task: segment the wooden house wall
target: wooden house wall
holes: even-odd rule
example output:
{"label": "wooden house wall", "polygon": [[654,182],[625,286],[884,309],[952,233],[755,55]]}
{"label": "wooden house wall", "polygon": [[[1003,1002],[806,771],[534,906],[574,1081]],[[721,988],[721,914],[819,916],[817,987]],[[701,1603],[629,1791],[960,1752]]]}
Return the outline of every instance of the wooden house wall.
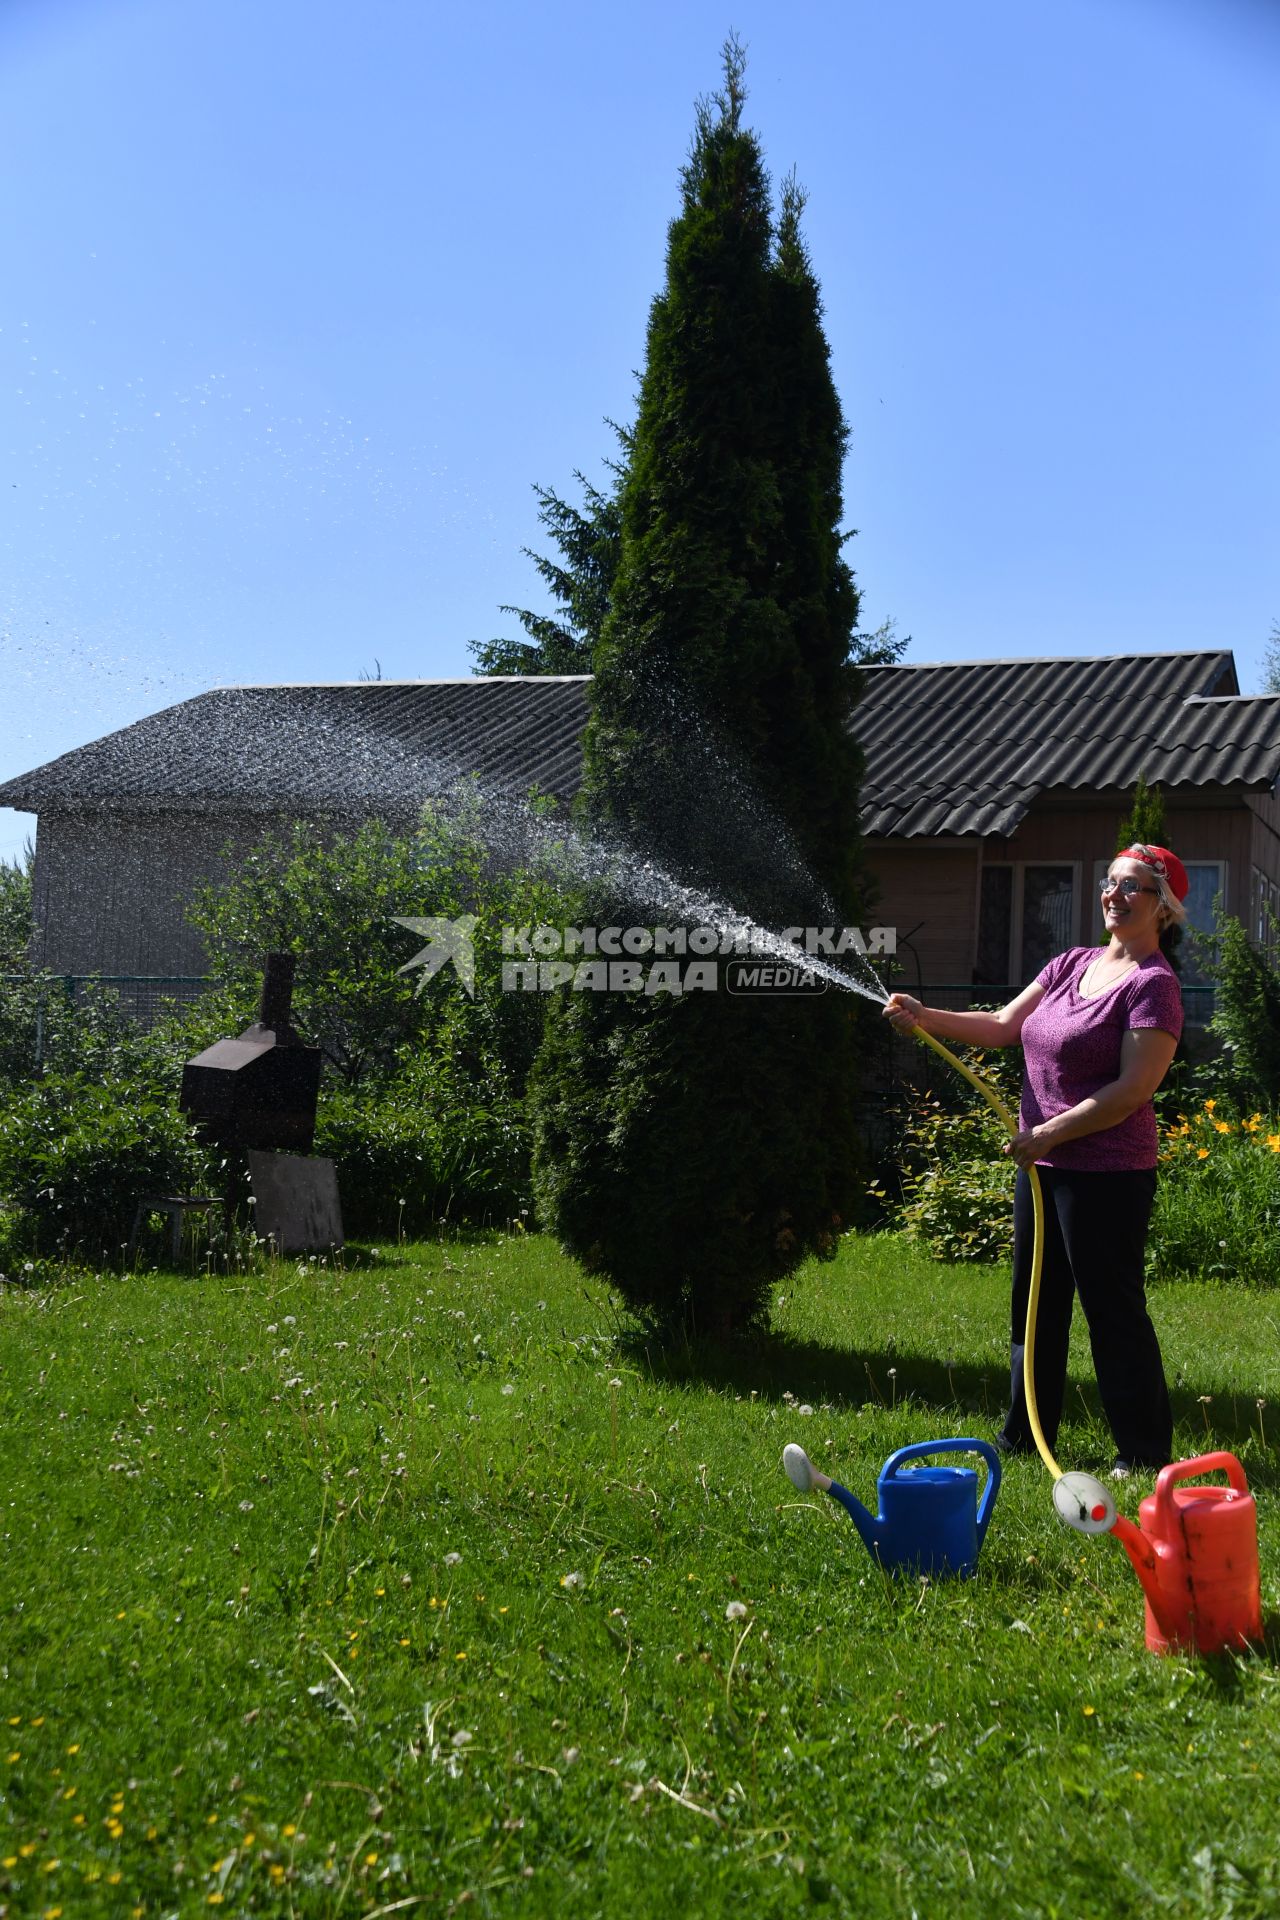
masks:
{"label": "wooden house wall", "polygon": [[1250,860],[1272,883],[1280,884],[1280,799],[1273,793],[1249,794],[1247,803],[1251,819],[1251,837]]}
{"label": "wooden house wall", "polygon": [[900,977],[906,987],[968,984],[972,976],[980,847],[976,841],[867,840],[864,844],[868,864],[880,894],[871,919],[877,925],[895,928],[900,941],[910,940],[910,947],[899,946]]}
{"label": "wooden house wall", "polygon": [[238,852],[256,843],[267,824],[264,820],[178,812],[143,815],[116,809],[45,810],[39,814],[34,881],[37,963],[57,973],[164,976],[201,975],[207,968],[201,936],[186,923],[184,910],[198,884],[224,877],[229,867],[222,850],[229,840]]}

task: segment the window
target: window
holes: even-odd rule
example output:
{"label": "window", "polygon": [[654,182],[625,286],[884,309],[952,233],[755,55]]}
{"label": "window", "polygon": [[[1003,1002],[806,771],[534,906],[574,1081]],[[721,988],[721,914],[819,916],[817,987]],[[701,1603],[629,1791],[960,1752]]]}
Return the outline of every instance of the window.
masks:
{"label": "window", "polygon": [[1261,951],[1273,958],[1277,947],[1276,921],[1280,918],[1280,885],[1257,867],[1252,867],[1251,875],[1250,933],[1255,943]]}
{"label": "window", "polygon": [[973,977],[974,984],[1017,988],[1030,982],[1051,957],[1073,945],[1077,923],[1077,863],[1043,863],[1015,862],[987,864],[982,868],[977,948]]}

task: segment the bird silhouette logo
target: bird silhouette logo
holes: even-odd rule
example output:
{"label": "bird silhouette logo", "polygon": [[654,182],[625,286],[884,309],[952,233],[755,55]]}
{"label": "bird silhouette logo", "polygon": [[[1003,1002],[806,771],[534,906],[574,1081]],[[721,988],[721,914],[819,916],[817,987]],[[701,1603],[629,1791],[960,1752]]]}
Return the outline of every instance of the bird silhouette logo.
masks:
{"label": "bird silhouette logo", "polygon": [[396,972],[404,975],[420,967],[421,976],[415,989],[415,997],[420,994],[427,983],[451,960],[467,993],[474,998],[475,981],[474,933],[478,917],[472,914],[453,919],[392,917],[395,923],[428,940],[427,944]]}

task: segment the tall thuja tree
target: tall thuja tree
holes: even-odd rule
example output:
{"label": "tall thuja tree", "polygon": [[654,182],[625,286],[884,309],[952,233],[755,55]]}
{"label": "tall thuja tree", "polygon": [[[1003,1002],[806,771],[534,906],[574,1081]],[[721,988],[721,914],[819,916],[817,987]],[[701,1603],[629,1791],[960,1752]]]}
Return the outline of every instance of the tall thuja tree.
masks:
{"label": "tall thuja tree", "polygon": [[[599,642],[581,805],[592,825],[772,926],[852,921],[858,899],[857,795],[861,761],[845,727],[854,687],[847,664],[859,597],[842,553],[840,471],[846,431],[831,378],[817,288],[799,235],[800,195],[788,187],[776,227],[758,140],[742,126],[742,52],[729,43],[723,92],[701,104],[678,217],[670,228],[665,289],[653,304],[631,461],[623,494],[619,571]],[[853,1090],[857,1001],[841,993],[805,999],[730,996],[721,989],[676,997],[572,992],[554,1009],[535,1076],[536,1182],[542,1215],[587,1266],[611,1279],[636,1308],[721,1333],[760,1319],[772,1284],[812,1250],[829,1250],[857,1192]],[[755,832],[723,831],[709,733],[745,768],[762,799]],[[624,882],[592,903],[609,922],[634,920],[638,909]],[[816,876],[797,879],[798,863],[772,858],[782,828]]]}

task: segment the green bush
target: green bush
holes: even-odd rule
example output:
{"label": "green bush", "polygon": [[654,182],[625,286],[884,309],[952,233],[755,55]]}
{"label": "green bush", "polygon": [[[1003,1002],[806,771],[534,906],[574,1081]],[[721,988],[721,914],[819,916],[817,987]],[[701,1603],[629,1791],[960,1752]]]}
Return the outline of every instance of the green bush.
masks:
{"label": "green bush", "polygon": [[128,1237],[139,1198],[148,1191],[207,1191],[207,1158],[174,1105],[137,1080],[114,1082],[69,1074],[48,1077],[11,1097],[0,1111],[0,1195],[22,1215],[21,1232],[35,1250],[78,1251],[87,1258],[114,1257]]}
{"label": "green bush", "polygon": [[[1240,922],[1231,916],[1219,915],[1216,935],[1202,941],[1208,975],[1215,985],[1215,1010],[1209,1029],[1223,1044],[1223,1056],[1216,1068],[1221,1083],[1232,1098],[1243,1106],[1258,1102],[1273,1104],[1280,1098],[1280,975],[1266,953],[1254,944]],[[1272,921],[1272,934],[1280,931]]]}
{"label": "green bush", "polygon": [[323,1102],[314,1150],[335,1160],[346,1234],[358,1237],[429,1233],[445,1221],[479,1221],[510,1217],[528,1207],[528,1142],[521,1118],[514,1111],[481,1107],[473,1097],[442,1103],[403,1083],[370,1091],[342,1089]]}
{"label": "green bush", "polygon": [[1147,1252],[1148,1275],[1154,1279],[1201,1279],[1272,1288],[1280,1281],[1280,1121],[1257,1113],[1243,1115],[1210,1099],[1188,1115],[1180,1115],[1162,1137],[1157,1197]]}
{"label": "green bush", "polygon": [[1009,1258],[1012,1248],[1012,1202],[1014,1169],[999,1150],[1006,1133],[966,1084],[967,1102],[956,1098],[950,1111],[935,1095],[919,1099],[909,1113],[902,1141],[901,1202],[897,1219],[903,1231],[938,1259],[996,1261]]}

